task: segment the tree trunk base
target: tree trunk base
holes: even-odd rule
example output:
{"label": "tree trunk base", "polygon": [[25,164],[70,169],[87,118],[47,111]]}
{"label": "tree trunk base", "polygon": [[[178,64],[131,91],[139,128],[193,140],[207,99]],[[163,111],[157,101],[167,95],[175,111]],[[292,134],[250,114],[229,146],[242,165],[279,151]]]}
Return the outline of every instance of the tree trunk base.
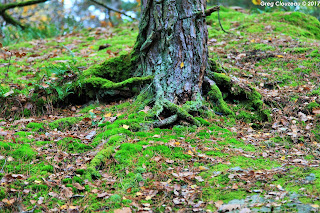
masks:
{"label": "tree trunk base", "polygon": [[[152,122],[152,127],[167,127],[179,123],[180,121],[199,126],[203,123],[199,121],[198,115],[203,116],[212,113],[208,109],[208,100],[214,107],[215,114],[235,117],[235,113],[228,105],[223,97],[227,94],[227,99],[237,99],[241,102],[246,101],[263,119],[268,120],[268,113],[259,93],[252,87],[242,82],[238,79],[234,77],[230,77],[224,74],[218,73],[208,72],[204,79],[204,84],[203,93],[197,93],[194,100],[180,105],[172,103],[164,97],[162,87],[153,76],[137,77],[133,77],[134,70],[130,55],[125,55],[108,60],[100,65],[96,65],[83,72],[72,85],[72,87],[64,89],[64,85],[70,85],[63,82],[57,83],[63,91],[67,91],[67,93],[61,95],[61,99],[58,100],[59,95],[54,92],[54,88],[42,89],[33,93],[38,94],[39,98],[33,98],[35,106],[43,111],[43,107],[35,105],[43,96],[47,97],[47,102],[64,104],[77,103],[77,98],[83,101],[98,100],[102,102],[113,101],[138,95],[137,101],[140,102],[141,110],[147,105],[153,108],[148,113],[148,117]],[[49,94],[45,95],[45,91],[51,91],[51,99]],[[81,97],[76,95],[81,93]]]}

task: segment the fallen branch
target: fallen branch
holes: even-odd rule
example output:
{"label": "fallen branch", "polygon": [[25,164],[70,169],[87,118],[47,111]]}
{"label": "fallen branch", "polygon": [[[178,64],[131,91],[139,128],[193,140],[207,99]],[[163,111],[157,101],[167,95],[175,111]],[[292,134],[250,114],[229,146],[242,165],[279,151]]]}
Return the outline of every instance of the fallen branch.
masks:
{"label": "fallen branch", "polygon": [[19,2],[4,4],[0,4],[0,13],[2,13],[7,10],[10,9],[12,9],[16,7],[21,7],[28,6],[36,4],[41,3],[48,1],[49,0],[29,0],[31,1]]}
{"label": "fallen branch", "polygon": [[12,3],[6,4],[0,4],[0,15],[5,21],[5,22],[14,26],[18,26],[23,29],[27,28],[25,27],[27,26],[22,25],[22,23],[17,20],[16,20],[6,12],[6,10],[11,9],[18,7],[21,7],[28,6],[36,4],[41,3],[48,1],[49,0],[29,0],[31,1],[19,2]]}
{"label": "fallen branch", "polygon": [[135,20],[137,19],[129,15],[124,12],[118,10],[110,7],[95,0],[89,0],[91,1],[98,5],[103,7],[111,11],[113,11],[119,13],[128,17],[134,20]]}
{"label": "fallen branch", "polygon": [[209,9],[208,8],[205,12],[205,16],[210,16],[212,13],[220,10],[220,6],[217,6],[213,7]]}

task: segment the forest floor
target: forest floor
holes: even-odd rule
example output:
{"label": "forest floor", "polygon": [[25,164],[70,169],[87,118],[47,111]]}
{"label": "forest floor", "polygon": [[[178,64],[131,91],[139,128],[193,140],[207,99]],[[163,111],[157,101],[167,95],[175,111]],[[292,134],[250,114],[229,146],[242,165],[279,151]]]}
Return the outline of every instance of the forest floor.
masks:
{"label": "forest floor", "polygon": [[[95,101],[82,105],[69,104],[60,108],[46,102],[46,95],[38,99],[46,105],[41,114],[35,112],[37,100],[32,102],[30,97],[41,88],[45,89],[55,87],[54,82],[60,77],[72,79],[80,72],[93,65],[122,54],[130,52],[134,44],[138,27],[134,24],[108,29],[101,28],[84,30],[55,38],[22,42],[5,48],[19,53],[22,57],[14,56],[10,58],[10,53],[3,48],[0,57],[0,97],[3,104],[10,100],[10,105],[3,105],[0,123],[0,212],[152,212],[318,212],[320,208],[320,170],[319,165],[320,119],[320,58],[319,35],[320,23],[308,16],[298,13],[282,13],[251,15],[223,8],[221,15],[224,27],[233,34],[224,34],[217,25],[217,13],[208,18],[210,58],[222,66],[220,71],[237,77],[257,88],[272,113],[270,121],[257,121],[254,113],[240,107],[237,100],[228,100],[228,104],[236,113],[235,117],[216,115],[206,118],[206,125],[199,127],[178,125],[168,129],[157,128],[145,131],[138,128],[149,108],[140,109],[136,107],[134,98],[106,103]],[[55,89],[62,98],[72,91]]]}

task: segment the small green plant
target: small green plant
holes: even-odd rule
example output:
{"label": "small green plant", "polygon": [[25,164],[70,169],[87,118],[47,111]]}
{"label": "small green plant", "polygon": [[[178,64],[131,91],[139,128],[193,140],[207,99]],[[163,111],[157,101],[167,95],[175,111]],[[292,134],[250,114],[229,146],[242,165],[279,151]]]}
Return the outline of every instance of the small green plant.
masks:
{"label": "small green plant", "polygon": [[[46,78],[51,80],[51,82],[46,82],[46,84],[50,87],[46,89],[46,94],[51,95],[58,100],[62,100],[69,95],[74,93],[74,89],[80,81],[77,81],[77,77],[78,77],[80,72],[78,68],[75,66],[77,60],[73,59],[68,61],[68,63],[60,63],[56,65],[52,65],[47,67],[45,67],[46,71],[46,75],[42,78]],[[36,87],[41,88],[42,86],[41,82],[40,81]]]}
{"label": "small green plant", "polygon": [[1,42],[0,45],[0,49],[2,53],[2,50],[4,54],[3,54],[5,62],[7,59],[8,63],[6,70],[5,77],[2,81],[3,84],[8,78],[9,68],[10,68],[13,56],[21,58],[27,55],[26,54],[25,52],[21,53],[18,51],[11,51],[5,48],[3,48],[3,44]]}

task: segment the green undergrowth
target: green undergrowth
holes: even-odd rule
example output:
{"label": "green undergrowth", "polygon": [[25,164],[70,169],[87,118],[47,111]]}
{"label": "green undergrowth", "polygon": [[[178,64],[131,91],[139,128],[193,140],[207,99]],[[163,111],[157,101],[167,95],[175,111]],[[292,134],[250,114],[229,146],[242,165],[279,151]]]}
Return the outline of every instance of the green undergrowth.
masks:
{"label": "green undergrowth", "polygon": [[82,120],[83,120],[84,117],[65,117],[67,118],[62,118],[49,123],[48,126],[51,129],[64,130],[69,128],[73,125],[77,123]]}
{"label": "green undergrowth", "polygon": [[[230,148],[236,150],[241,149],[246,152],[252,153],[258,151],[255,146],[247,144],[240,140],[235,139],[235,134],[228,130],[208,122],[207,127],[200,130],[194,126],[175,126],[171,129],[162,129],[156,128],[149,131],[141,131],[134,127],[134,123],[143,122],[145,118],[146,114],[141,112],[137,114],[124,115],[122,119],[116,120],[114,123],[105,125],[99,134],[94,138],[93,143],[98,143],[98,141],[105,141],[102,148],[90,163],[85,173],[85,178],[91,179],[95,179],[100,177],[98,170],[107,170],[112,174],[116,174],[122,181],[114,184],[117,194],[129,196],[134,194],[140,191],[141,182],[146,186],[152,183],[153,179],[147,178],[144,175],[149,172],[154,173],[165,172],[171,166],[178,166],[186,162],[194,162],[192,166],[206,166],[210,168],[209,172],[204,174],[209,174],[213,171],[220,171],[220,166],[224,172],[230,168],[238,166],[244,168],[260,169],[265,168],[269,169],[280,165],[277,162],[260,158],[254,160],[250,158],[238,156],[228,152]],[[180,145],[181,138],[184,138],[186,142],[192,146],[196,146],[200,143],[214,149],[203,152],[199,150],[198,153],[202,153],[208,156],[216,157],[220,158],[227,157],[231,164],[223,166],[209,165],[204,164],[194,161],[196,157],[190,154],[185,147]],[[104,163],[113,158],[117,161],[115,165]],[[243,196],[248,195],[246,191],[241,191],[235,194]],[[226,201],[221,193],[221,197],[210,197],[216,200],[221,199]],[[210,139],[216,137],[220,139],[213,143]],[[164,163],[165,159],[173,162],[173,164]],[[230,200],[233,197],[225,195]],[[160,180],[167,181],[168,177]],[[214,189],[218,192],[221,188]],[[130,190],[129,195],[126,190]],[[158,162],[157,158],[162,159]],[[179,180],[173,180],[174,182]]]}
{"label": "green undergrowth", "polygon": [[[223,25],[226,30],[231,30],[229,29],[235,28],[240,31],[243,36],[250,33],[257,34],[261,34],[268,35],[268,32],[266,32],[266,26],[272,27],[270,32],[274,33],[279,34],[283,33],[293,37],[298,37],[303,40],[307,41],[307,38],[316,39],[320,39],[320,23],[315,17],[298,12],[278,12],[257,14],[253,14],[249,15],[244,13],[238,12],[232,9],[221,7],[220,14],[220,18],[223,19]],[[214,13],[209,17],[208,16],[207,21],[211,27],[209,27],[209,37],[216,38],[223,34],[221,30],[217,21],[218,19],[218,13]],[[263,50],[270,50],[269,48]]]}
{"label": "green undergrowth", "polygon": [[[237,191],[226,187],[234,183],[239,184],[242,180],[231,180],[230,175],[245,170],[251,171],[270,170],[282,166],[281,162],[261,157],[261,147],[252,145],[238,138],[236,134],[225,128],[224,126],[235,126],[234,119],[226,117],[221,120],[217,120],[218,116],[206,119],[206,125],[198,127],[177,125],[168,129],[153,128],[145,132],[143,124],[149,122],[140,104],[136,105],[136,102],[124,102],[124,103],[107,106],[99,105],[95,103],[82,109],[82,114],[97,111],[95,115],[100,116],[108,113],[108,116],[117,116],[116,120],[112,122],[105,121],[101,123],[97,134],[90,143],[79,139],[70,137],[54,141],[33,141],[33,133],[43,128],[49,128],[47,124],[31,122],[25,126],[33,132],[16,132],[16,137],[25,139],[24,144],[0,143],[5,155],[11,156],[16,160],[8,162],[5,168],[5,172],[18,173],[28,173],[29,177],[25,180],[30,183],[26,188],[31,190],[34,197],[28,195],[24,197],[25,205],[31,208],[30,199],[36,199],[42,196],[50,201],[48,205],[53,208],[56,204],[65,205],[66,201],[46,196],[50,192],[59,193],[60,187],[48,187],[40,177],[47,178],[56,172],[53,160],[45,161],[45,156],[41,156],[37,161],[37,153],[31,145],[45,150],[54,145],[63,153],[76,154],[96,152],[94,156],[84,169],[76,169],[75,174],[61,180],[61,184],[71,188],[73,193],[82,195],[87,193],[86,202],[88,202],[87,212],[93,211],[99,208],[95,203],[99,202],[112,210],[130,204],[137,193],[142,192],[144,188],[152,187],[155,181],[168,182],[179,184],[186,184],[185,182],[167,173],[178,173],[177,168],[189,169],[208,168],[199,174],[206,182],[194,182],[198,187],[202,187],[202,200],[206,202],[220,200],[226,203],[236,198],[241,199],[254,195],[240,185]],[[97,198],[95,194],[91,193],[92,187],[84,184],[85,180],[94,182],[104,177],[100,176],[106,173],[118,179],[112,186],[112,196],[102,200]],[[301,181],[312,173],[318,178],[318,170],[303,171],[299,169],[292,169],[286,176],[276,176],[266,184],[271,184],[285,186],[287,190],[294,192],[300,189],[294,181],[290,180],[290,176],[300,172],[301,175],[294,179]],[[67,130],[69,125],[74,125],[81,121],[84,117],[74,117],[77,119],[65,126],[65,119],[56,120],[55,128],[63,127],[61,130]],[[309,194],[316,189],[319,180],[315,179],[313,183],[305,185]],[[219,160],[215,163],[203,162],[199,156],[206,156]],[[26,153],[27,146],[34,153],[26,160],[20,160],[22,155]],[[84,185],[85,189],[80,191],[74,186],[75,182]],[[80,198],[73,201],[73,205],[80,205],[84,200]],[[21,189],[21,184],[15,182],[11,187]],[[301,202],[311,203],[308,197],[302,197]],[[276,143],[282,143],[279,138],[272,140]],[[141,204],[147,200],[141,199],[137,201]],[[110,187],[102,181],[102,187]],[[174,196],[173,192],[169,192],[166,196]],[[62,166],[65,161],[61,161],[57,166]],[[213,205],[206,208],[216,210]],[[18,151],[22,146],[23,152]],[[23,166],[28,162],[30,166]],[[5,162],[1,159],[0,164]],[[160,191],[156,198],[161,195]]]}
{"label": "green undergrowth", "polygon": [[[303,42],[318,37],[318,22],[312,18],[308,24],[303,22],[310,17],[298,13],[279,13],[256,15],[250,15],[223,8],[220,14],[224,27],[228,30],[235,28],[243,38],[238,39],[228,38],[226,46],[221,45],[225,55],[240,48],[249,52],[269,51],[284,56],[262,58],[255,62],[254,67],[263,69],[262,77],[252,84],[242,86],[232,83],[231,75],[238,72],[246,76],[253,75],[247,70],[223,65],[215,55],[213,68],[216,73],[209,76],[217,83],[208,89],[208,95],[214,103],[205,116],[194,118],[199,122],[199,126],[187,126],[183,124],[165,128],[149,128],[153,121],[148,115],[147,105],[152,103],[152,96],[145,90],[145,94],[137,97],[138,101],[127,101],[120,104],[101,105],[98,100],[108,100],[115,101],[119,97],[131,97],[139,92],[141,84],[151,81],[152,76],[141,78],[129,78],[133,71],[129,52],[134,43],[138,30],[124,27],[113,29],[114,37],[98,38],[94,32],[85,29],[81,34],[64,37],[60,43],[53,39],[46,40],[40,56],[47,54],[47,59],[37,58],[30,62],[37,47],[31,42],[21,43],[7,48],[29,51],[26,58],[18,59],[13,57],[14,64],[10,67],[9,77],[5,80],[6,67],[0,67],[0,79],[5,79],[0,85],[0,105],[6,103],[5,95],[12,90],[9,98],[24,96],[39,112],[43,112],[50,102],[50,95],[57,97],[59,104],[74,100],[84,99],[95,100],[93,104],[79,108],[79,117],[66,117],[48,122],[30,122],[11,138],[0,137],[0,151],[7,161],[1,157],[0,166],[4,165],[0,178],[7,174],[26,174],[27,178],[23,181],[17,180],[0,189],[0,199],[21,196],[22,189],[31,189],[30,193],[22,196],[23,205],[30,209],[35,205],[29,201],[44,197],[48,209],[59,208],[65,205],[81,206],[86,203],[86,212],[98,211],[102,206],[108,211],[126,206],[131,206],[132,202],[154,206],[156,202],[164,196],[172,201],[175,196],[173,192],[160,192],[150,200],[138,198],[137,192],[143,193],[145,189],[159,189],[154,186],[155,182],[178,184],[184,187],[192,186],[201,189],[201,201],[208,203],[219,201],[226,203],[235,199],[242,199],[254,195],[253,190],[262,188],[278,191],[278,185],[289,192],[304,195],[299,199],[303,203],[320,204],[311,195],[319,196],[320,176],[318,169],[292,165],[287,173],[270,175],[268,179],[260,180],[250,179],[253,188],[245,188],[246,182],[231,175],[240,175],[250,171],[266,173],[283,166],[284,162],[275,155],[269,158],[262,157],[262,153],[279,146],[283,149],[291,149],[295,144],[288,138],[274,136],[261,142],[251,144],[250,140],[241,139],[244,130],[239,130],[237,124],[239,120],[248,123],[248,127],[258,127],[264,121],[268,121],[270,112],[266,109],[261,96],[254,87],[264,84],[274,89],[288,85],[294,89],[305,84],[307,79],[315,84],[317,78],[310,75],[316,71],[315,64],[319,63],[319,51],[301,44],[290,46],[283,44],[278,45],[277,41],[284,33]],[[62,178],[59,183],[71,188],[73,193],[84,197],[63,200],[49,196],[49,192],[60,193],[61,188],[57,186],[49,187],[45,181],[53,174],[68,174]],[[216,38],[218,43],[226,39],[217,23],[217,13],[208,17],[209,27],[209,39]],[[172,174],[187,172],[199,172],[197,179],[180,179]],[[100,184],[98,189],[110,193],[110,197],[103,199],[97,198],[97,193],[92,192],[96,183]],[[92,140],[83,139],[82,128],[87,128],[85,134],[96,128],[96,134]],[[310,112],[320,107],[317,101],[305,104],[304,109]],[[83,157],[85,166],[73,168],[72,161],[77,157]],[[315,121],[314,139],[320,141],[319,126]],[[315,87],[306,95],[314,97],[319,95],[319,88]],[[33,111],[22,109],[20,115],[32,116]],[[252,38],[251,34],[264,40],[272,38],[267,44]],[[106,182],[106,175],[115,178],[116,183]],[[86,188],[80,191],[74,186],[76,182]],[[99,46],[108,44],[112,45],[98,52]],[[59,161],[51,155],[68,156]],[[81,132],[81,135],[69,135],[73,130]],[[287,53],[303,59],[287,58]],[[206,208],[216,211],[214,203]],[[154,207],[154,212],[161,212],[163,208]],[[311,154],[303,159],[315,160]],[[59,53],[54,57],[48,57],[53,52]],[[266,32],[267,25],[271,25],[270,32]],[[251,61],[238,61],[242,63],[254,63]],[[7,63],[5,59],[0,59],[0,63]],[[253,138],[261,132],[253,132]],[[237,185],[238,189],[232,189],[233,184]],[[261,196],[268,195],[263,190]],[[69,45],[76,40],[76,45]],[[236,128],[236,133],[229,130]],[[64,136],[55,137],[56,133]],[[299,96],[293,98],[297,101]]]}
{"label": "green undergrowth", "polygon": [[34,159],[37,154],[37,152],[28,144],[19,144],[8,142],[0,142],[0,148],[2,153],[12,157],[16,159],[29,160]]}
{"label": "green undergrowth", "polygon": [[85,152],[94,148],[89,144],[82,143],[80,139],[70,138],[71,137],[67,137],[60,140],[57,142],[57,146],[58,146],[60,150],[69,152],[70,153],[81,153]]}

